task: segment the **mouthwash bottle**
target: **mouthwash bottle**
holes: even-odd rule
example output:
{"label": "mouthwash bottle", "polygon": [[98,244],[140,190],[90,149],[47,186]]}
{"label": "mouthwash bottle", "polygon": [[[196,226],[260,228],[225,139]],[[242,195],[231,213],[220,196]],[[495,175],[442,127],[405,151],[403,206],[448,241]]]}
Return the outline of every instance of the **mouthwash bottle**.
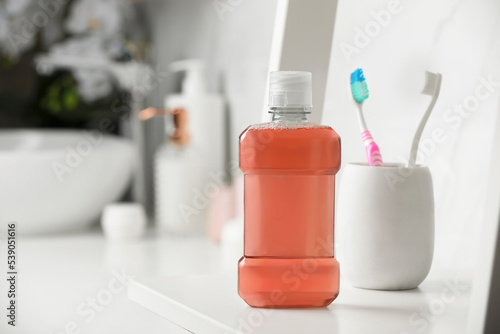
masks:
{"label": "mouthwash bottle", "polygon": [[306,120],[312,109],[312,73],[299,71],[279,71],[270,73],[269,111],[272,115],[272,122],[249,126],[240,136],[240,168],[244,173],[244,255],[238,263],[238,293],[249,306],[273,308],[319,307],[329,305],[339,294],[339,265],[334,256],[334,217],[335,175],[340,167],[341,153],[340,136],[330,127],[313,123]]}

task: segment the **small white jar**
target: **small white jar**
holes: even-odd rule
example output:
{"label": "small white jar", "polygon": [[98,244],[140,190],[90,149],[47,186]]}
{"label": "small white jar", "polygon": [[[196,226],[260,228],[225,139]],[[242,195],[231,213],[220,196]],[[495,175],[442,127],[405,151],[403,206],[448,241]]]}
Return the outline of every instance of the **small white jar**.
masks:
{"label": "small white jar", "polygon": [[147,218],[143,205],[138,203],[128,203],[125,202],[121,203],[113,203],[109,204],[104,208],[101,219],[101,224],[105,235],[108,240],[131,240],[140,238],[143,234],[147,224]]}
{"label": "small white jar", "polygon": [[351,285],[361,288],[383,290],[399,290],[416,288],[426,277],[431,267],[434,247],[434,202],[432,178],[428,167],[419,166],[408,168],[401,164],[386,164],[381,167],[370,166],[360,163],[350,163],[344,169],[340,184],[336,226],[336,236],[337,254],[341,267],[341,273]]}

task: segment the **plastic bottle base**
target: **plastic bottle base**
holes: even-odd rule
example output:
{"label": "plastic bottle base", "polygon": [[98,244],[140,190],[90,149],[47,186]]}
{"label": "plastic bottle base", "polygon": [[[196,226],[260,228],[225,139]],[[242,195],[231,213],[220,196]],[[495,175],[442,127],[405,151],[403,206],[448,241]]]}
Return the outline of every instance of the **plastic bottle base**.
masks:
{"label": "plastic bottle base", "polygon": [[339,265],[336,259],[332,257],[312,258],[265,258],[243,257],[239,260],[238,275],[238,292],[241,298],[249,305],[253,307],[270,308],[306,308],[323,307],[328,305],[335,300],[339,292]]}

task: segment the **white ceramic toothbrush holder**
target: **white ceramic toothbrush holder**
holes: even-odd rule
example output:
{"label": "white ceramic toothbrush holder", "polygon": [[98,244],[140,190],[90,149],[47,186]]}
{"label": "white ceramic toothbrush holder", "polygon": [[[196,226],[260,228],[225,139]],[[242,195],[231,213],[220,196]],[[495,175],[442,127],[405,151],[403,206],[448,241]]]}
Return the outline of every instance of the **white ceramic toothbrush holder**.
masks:
{"label": "white ceramic toothbrush holder", "polygon": [[341,264],[341,273],[351,285],[361,288],[383,290],[399,290],[416,288],[426,277],[432,264],[434,245],[434,202],[432,178],[428,167],[420,166],[408,168],[401,164],[386,163],[381,168],[360,163],[350,163],[344,169],[340,184],[336,235],[337,255]]}

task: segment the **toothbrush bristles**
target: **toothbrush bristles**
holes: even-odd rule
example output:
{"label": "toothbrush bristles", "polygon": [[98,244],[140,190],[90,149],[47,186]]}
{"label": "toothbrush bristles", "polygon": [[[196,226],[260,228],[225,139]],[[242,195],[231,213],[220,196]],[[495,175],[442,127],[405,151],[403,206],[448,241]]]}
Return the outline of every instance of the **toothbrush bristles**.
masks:
{"label": "toothbrush bristles", "polygon": [[369,97],[369,93],[365,78],[362,69],[358,68],[351,74],[351,90],[353,98],[358,104],[362,103]]}
{"label": "toothbrush bristles", "polygon": [[421,93],[421,94],[428,95],[433,95],[435,91],[438,84],[438,79],[439,75],[438,74],[427,71],[425,73],[425,85]]}

